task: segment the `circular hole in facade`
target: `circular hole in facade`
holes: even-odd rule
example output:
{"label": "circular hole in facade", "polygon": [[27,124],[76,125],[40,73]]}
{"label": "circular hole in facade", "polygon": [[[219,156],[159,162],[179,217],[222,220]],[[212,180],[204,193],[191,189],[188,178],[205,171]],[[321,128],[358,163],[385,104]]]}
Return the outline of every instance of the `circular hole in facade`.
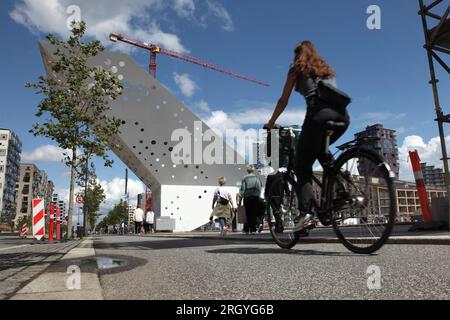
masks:
{"label": "circular hole in facade", "polygon": [[166,156],[166,153],[163,153],[163,156]]}
{"label": "circular hole in facade", "polygon": [[164,145],[168,145],[168,142],[164,142]]}
{"label": "circular hole in facade", "polygon": [[171,148],[168,148],[169,152],[172,152],[173,151],[173,147],[169,147]]}
{"label": "circular hole in facade", "polygon": [[141,128],[141,132],[144,132],[146,130],[143,128]]}
{"label": "circular hole in facade", "polygon": [[197,164],[195,168],[198,169],[199,169],[199,166]]}
{"label": "circular hole in facade", "polygon": [[126,121],[122,121],[122,123],[121,121],[122,125],[126,124]]}
{"label": "circular hole in facade", "polygon": [[154,153],[152,151],[151,156],[154,156]]}
{"label": "circular hole in facade", "polygon": [[143,140],[138,141],[142,144],[143,144]]}
{"label": "circular hole in facade", "polygon": [[137,122],[135,122],[136,127],[138,125],[140,124]]}
{"label": "circular hole in facade", "polygon": [[202,171],[199,173],[204,174],[204,172]]}
{"label": "circular hole in facade", "polygon": [[133,146],[133,149],[136,149],[136,146]]}
{"label": "circular hole in facade", "polygon": [[197,197],[200,199],[202,199],[202,196]]}
{"label": "circular hole in facade", "polygon": [[187,169],[188,167],[188,165],[183,165],[185,166],[183,167]]}
{"label": "circular hole in facade", "polygon": [[147,146],[144,148],[147,150],[150,148]]}
{"label": "circular hole in facade", "polygon": [[152,140],[151,143],[152,145],[156,145],[156,141],[154,140]]}
{"label": "circular hole in facade", "polygon": [[205,195],[207,192],[207,190],[204,190]]}
{"label": "circular hole in facade", "polygon": [[139,152],[139,155],[142,155],[142,152]]}

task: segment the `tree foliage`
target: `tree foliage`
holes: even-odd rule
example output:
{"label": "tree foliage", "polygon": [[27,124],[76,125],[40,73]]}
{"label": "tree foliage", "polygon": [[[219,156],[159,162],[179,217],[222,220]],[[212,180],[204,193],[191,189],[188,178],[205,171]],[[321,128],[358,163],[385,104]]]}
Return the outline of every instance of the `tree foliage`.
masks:
{"label": "tree foliage", "polygon": [[108,115],[109,107],[108,103],[121,95],[123,88],[119,79],[110,72],[98,66],[89,65],[90,59],[105,50],[99,41],[93,40],[87,43],[82,41],[87,27],[84,22],[72,23],[72,34],[66,42],[51,35],[46,38],[55,49],[52,59],[48,62],[50,69],[47,76],[40,76],[38,83],[27,83],[26,87],[34,89],[36,93],[45,96],[39,104],[36,116],[40,118],[46,117],[42,122],[34,124],[30,132],[37,136],[43,136],[55,141],[63,150],[70,150],[65,154],[64,163],[71,168],[70,193],[68,216],[68,229],[70,233],[71,228],[75,179],[78,168],[84,155],[101,157],[104,161],[105,166],[112,166],[112,161],[108,156],[110,137],[120,132],[121,120]]}
{"label": "tree foliage", "polygon": [[128,223],[128,202],[122,201],[120,203],[114,206],[114,207],[107,215],[97,226],[96,230],[98,231],[99,229],[104,227],[106,226],[119,224],[123,222]]}

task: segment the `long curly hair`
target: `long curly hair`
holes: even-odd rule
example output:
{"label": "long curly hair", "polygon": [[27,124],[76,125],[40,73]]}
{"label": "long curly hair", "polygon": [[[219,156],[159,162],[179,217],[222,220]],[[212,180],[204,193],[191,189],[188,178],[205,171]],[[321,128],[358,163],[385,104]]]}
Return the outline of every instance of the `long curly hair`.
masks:
{"label": "long curly hair", "polygon": [[335,76],[335,72],[331,66],[321,57],[316,49],[313,44],[309,41],[304,41],[298,44],[294,50],[295,56],[293,65],[298,73],[299,73],[306,77],[311,75],[326,79],[327,78],[331,78]]}

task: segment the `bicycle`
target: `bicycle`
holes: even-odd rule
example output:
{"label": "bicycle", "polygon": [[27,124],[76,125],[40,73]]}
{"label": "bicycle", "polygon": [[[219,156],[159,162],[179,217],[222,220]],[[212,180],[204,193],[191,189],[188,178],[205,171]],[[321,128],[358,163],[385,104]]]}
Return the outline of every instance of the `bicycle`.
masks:
{"label": "bicycle", "polygon": [[[316,195],[311,204],[310,212],[315,215],[316,224],[320,224],[325,227],[332,226],[337,237],[344,246],[351,251],[360,254],[370,254],[381,248],[390,236],[395,221],[396,211],[396,199],[393,180],[394,176],[388,164],[376,153],[364,146],[377,138],[356,139],[337,147],[338,151],[334,155],[329,152],[330,139],[334,131],[345,126],[345,123],[329,121],[326,125],[326,132],[324,154],[325,161],[321,163],[323,170],[321,179],[314,173],[313,182]],[[291,138],[287,149],[288,163],[284,171],[280,169],[273,177],[269,175],[268,179],[273,180],[265,194],[267,204],[266,213],[272,238],[281,248],[290,249],[296,245],[300,237],[300,230],[294,228],[300,213],[298,208],[299,191],[297,179],[294,173],[294,145],[296,141],[294,128],[283,128],[278,126],[280,134]],[[271,134],[269,130],[267,138],[268,154],[270,159]],[[340,152],[339,156],[335,159],[336,154]]]}

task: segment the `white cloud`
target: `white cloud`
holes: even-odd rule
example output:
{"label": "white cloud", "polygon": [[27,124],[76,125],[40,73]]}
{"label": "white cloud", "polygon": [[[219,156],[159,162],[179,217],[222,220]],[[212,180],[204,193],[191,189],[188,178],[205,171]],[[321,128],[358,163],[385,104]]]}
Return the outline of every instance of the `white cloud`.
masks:
{"label": "white cloud", "polygon": [[[64,157],[63,153],[66,151],[56,146],[52,145],[44,145],[39,147],[29,152],[22,152],[21,162],[28,162],[32,163],[37,162],[43,163],[44,162],[61,162]],[[66,152],[70,152],[67,149]]]}
{"label": "white cloud", "polygon": [[195,10],[195,4],[193,0],[174,0],[174,9],[177,14],[181,17],[189,17],[193,15]]}
{"label": "white cloud", "polygon": [[108,37],[111,32],[122,33],[133,39],[155,43],[166,48],[182,52],[188,52],[177,35],[162,31],[157,23],[158,12],[163,6],[163,0],[124,0],[120,1],[102,0],[91,1],[87,0],[22,0],[17,2],[9,16],[16,22],[25,26],[33,33],[53,33],[66,38],[70,33],[67,27],[67,20],[72,19],[72,13],[66,13],[68,6],[74,5],[80,8],[81,19],[87,22],[88,28],[86,34],[95,37],[106,45],[129,52],[132,47],[124,44],[113,44],[109,42]]}
{"label": "white cloud", "polygon": [[227,10],[219,3],[215,1],[211,0],[207,0],[206,3],[208,7],[209,12],[213,15],[221,20],[222,20],[223,24],[222,28],[226,31],[234,31],[234,24],[232,20],[231,16]]}
{"label": "white cloud", "polygon": [[208,102],[205,101],[205,100],[201,100],[195,104],[194,107],[195,107],[204,112],[210,112],[210,108]]}
{"label": "white cloud", "polygon": [[[119,178],[117,177],[109,181],[103,180],[99,182],[103,188],[105,192],[106,198],[104,203],[102,206],[102,213],[107,213],[115,204],[119,203],[122,198],[124,194],[125,186],[125,179]],[[144,192],[145,187],[142,182],[138,180],[128,179],[128,190],[130,198],[129,203],[134,207],[137,203],[137,195]]]}
{"label": "white cloud", "polygon": [[[258,137],[258,129],[262,129],[263,125],[268,122],[273,112],[273,109],[265,108],[256,108],[243,111],[239,111],[234,113],[228,113],[222,110],[213,111],[209,116],[202,120],[212,129],[219,134],[226,138],[227,143],[242,155],[244,155],[246,146],[251,146],[253,142],[257,142],[261,137]],[[287,125],[302,124],[305,115],[305,111],[299,108],[292,108],[293,110],[286,111],[277,122],[282,125]],[[243,126],[257,126],[257,129],[252,128],[244,129]],[[233,137],[239,137],[236,142],[236,145]],[[249,159],[251,162],[253,159]]]}
{"label": "white cloud", "polygon": [[187,97],[192,97],[199,88],[196,83],[192,80],[188,74],[181,74],[181,75],[175,72],[174,75],[174,80],[177,85],[180,89],[183,95]]}
{"label": "white cloud", "polygon": [[[159,23],[162,19],[162,10],[172,10],[181,18],[193,21],[195,12],[198,11],[194,0],[175,0],[171,1],[157,0],[39,0],[17,0],[9,14],[16,23],[26,26],[33,34],[44,33],[52,33],[65,38],[71,34],[67,25],[74,20],[85,20],[88,27],[86,34],[96,38],[108,47],[129,53],[134,47],[121,43],[111,43],[108,38],[110,33],[121,33],[132,39],[153,43],[172,50],[186,53],[190,52],[182,43],[178,35],[162,30]],[[208,1],[201,15],[203,20],[210,16],[214,17],[222,23],[225,30],[232,31],[234,27],[230,14],[222,5],[214,1]]]}
{"label": "white cloud", "polygon": [[[414,177],[411,165],[409,158],[409,151],[417,150],[422,163],[425,162],[429,165],[432,165],[438,168],[443,168],[441,146],[439,137],[435,137],[431,139],[427,142],[425,142],[422,137],[413,135],[405,137],[402,145],[399,149],[400,171],[400,178],[406,180],[414,181]],[[447,149],[450,144],[450,135],[445,138]]]}

